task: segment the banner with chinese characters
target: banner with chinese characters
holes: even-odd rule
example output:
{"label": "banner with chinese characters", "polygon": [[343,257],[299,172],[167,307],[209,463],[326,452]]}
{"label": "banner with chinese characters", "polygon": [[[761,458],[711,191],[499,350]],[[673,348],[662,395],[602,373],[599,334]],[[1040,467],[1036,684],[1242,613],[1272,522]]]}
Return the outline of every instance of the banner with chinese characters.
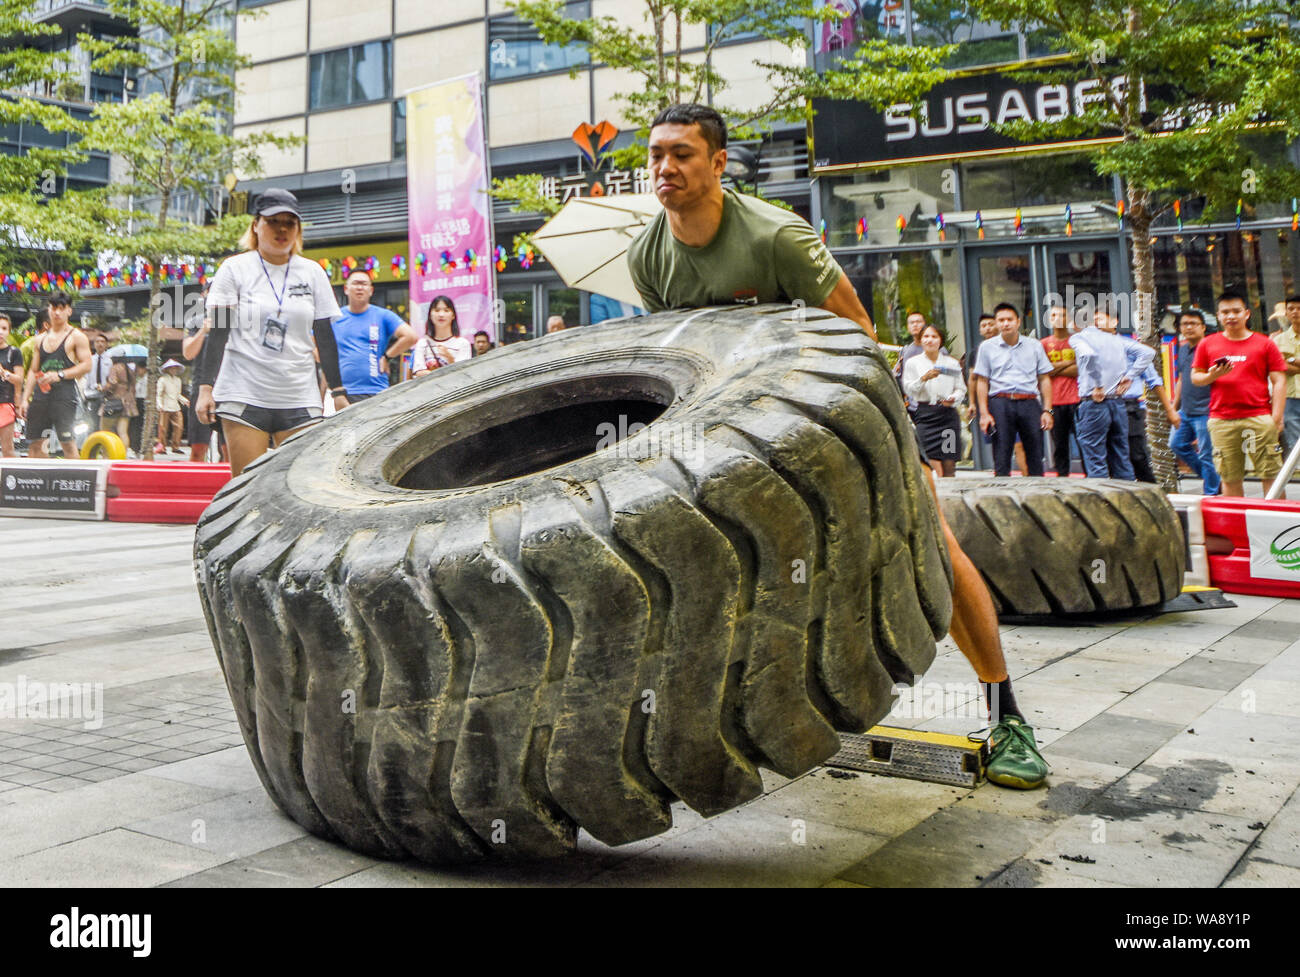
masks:
{"label": "banner with chinese characters", "polygon": [[407,93],[407,155],[409,223],[409,275],[412,324],[422,336],[430,302],[442,294],[450,297],[455,304],[460,335],[472,341],[475,331],[484,330],[495,343],[493,252],[488,167],[484,125],[482,77],[476,73],[442,81]]}
{"label": "banner with chinese characters", "polygon": [[625,193],[638,194],[654,192],[648,168],[639,168],[635,170],[619,170],[589,171],[564,177],[547,176],[542,178],[540,190],[543,196],[562,204],[575,196],[596,196],[617,195]]}

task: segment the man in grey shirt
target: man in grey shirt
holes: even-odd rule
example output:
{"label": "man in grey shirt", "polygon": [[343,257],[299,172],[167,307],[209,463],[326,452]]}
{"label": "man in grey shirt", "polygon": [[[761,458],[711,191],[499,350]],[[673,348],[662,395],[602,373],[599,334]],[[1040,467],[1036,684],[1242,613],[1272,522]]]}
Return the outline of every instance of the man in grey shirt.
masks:
{"label": "man in grey shirt", "polygon": [[1100,329],[1095,323],[1071,336],[1070,343],[1076,352],[1080,401],[1075,432],[1089,477],[1135,480],[1130,457],[1127,409],[1122,397],[1133,381],[1139,377],[1154,358],[1154,350],[1140,343]]}

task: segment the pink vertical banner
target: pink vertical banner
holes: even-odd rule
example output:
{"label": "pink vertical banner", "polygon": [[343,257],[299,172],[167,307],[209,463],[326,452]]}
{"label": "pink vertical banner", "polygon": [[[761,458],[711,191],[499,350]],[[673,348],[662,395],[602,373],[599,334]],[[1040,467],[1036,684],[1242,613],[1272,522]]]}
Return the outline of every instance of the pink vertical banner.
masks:
{"label": "pink vertical banner", "polygon": [[407,152],[411,322],[421,336],[429,307],[436,296],[447,295],[455,304],[460,335],[472,342],[475,331],[483,330],[496,343],[491,205],[481,77],[476,73],[442,81],[407,93],[406,132]]}

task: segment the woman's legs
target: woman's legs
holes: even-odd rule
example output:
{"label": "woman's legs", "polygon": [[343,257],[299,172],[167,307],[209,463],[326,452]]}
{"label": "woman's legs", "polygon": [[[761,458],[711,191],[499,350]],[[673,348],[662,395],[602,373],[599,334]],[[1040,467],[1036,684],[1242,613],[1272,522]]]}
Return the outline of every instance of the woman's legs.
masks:
{"label": "woman's legs", "polygon": [[[268,433],[223,416],[222,420],[230,461],[232,477],[238,477],[247,465],[269,449],[269,437]],[[275,435],[277,446],[289,432],[282,432]]]}

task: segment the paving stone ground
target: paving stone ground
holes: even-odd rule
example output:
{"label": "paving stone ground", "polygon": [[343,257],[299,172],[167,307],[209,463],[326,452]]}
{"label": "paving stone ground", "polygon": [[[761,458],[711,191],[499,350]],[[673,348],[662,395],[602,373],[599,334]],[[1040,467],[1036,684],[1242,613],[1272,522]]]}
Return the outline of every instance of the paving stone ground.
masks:
{"label": "paving stone ground", "polygon": [[[708,820],[677,804],[670,832],[613,850],[580,833],[578,854],[555,863],[446,868],[374,860],[308,834],[277,811],[263,791],[244,750],[191,580],[192,528],[0,519],[0,548],[19,572],[0,594],[0,886],[683,886],[1300,886],[1300,602],[1234,595],[1236,608],[1082,626],[1005,628],[1004,641],[1018,695],[1054,768],[1048,789],[1017,793],[986,784],[971,790],[821,768],[792,781],[765,772],[766,794],[741,808]],[[886,724],[967,733],[981,726],[974,676],[947,640],[918,694],[898,707]],[[91,687],[76,716],[16,716],[4,703],[35,682]]]}

